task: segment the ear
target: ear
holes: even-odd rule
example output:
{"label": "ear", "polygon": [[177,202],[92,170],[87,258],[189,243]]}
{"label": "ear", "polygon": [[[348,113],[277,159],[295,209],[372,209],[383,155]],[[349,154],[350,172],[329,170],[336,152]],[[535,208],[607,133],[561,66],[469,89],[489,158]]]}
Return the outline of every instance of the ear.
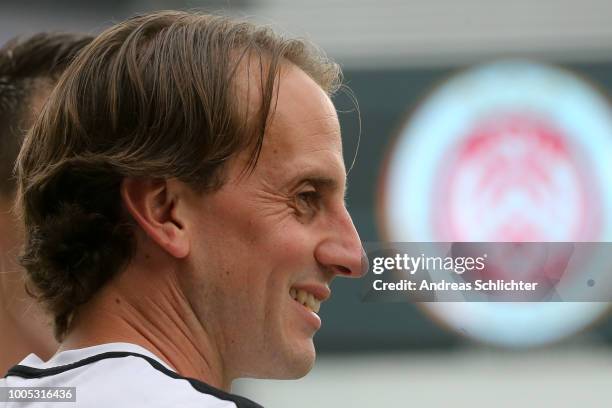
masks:
{"label": "ear", "polygon": [[120,191],[123,203],[134,219],[149,237],[163,249],[175,258],[183,258],[188,255],[190,248],[190,242],[182,221],[179,217],[176,208],[180,195],[175,183],[165,179],[125,178],[121,184]]}

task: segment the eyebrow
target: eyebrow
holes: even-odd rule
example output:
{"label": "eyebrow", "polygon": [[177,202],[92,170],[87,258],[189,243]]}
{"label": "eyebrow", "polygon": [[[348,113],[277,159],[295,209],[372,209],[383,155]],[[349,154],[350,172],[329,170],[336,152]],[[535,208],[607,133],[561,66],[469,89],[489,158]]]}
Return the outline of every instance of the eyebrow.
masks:
{"label": "eyebrow", "polygon": [[303,177],[303,179],[315,185],[316,186],[331,189],[337,189],[340,187],[340,183],[336,180],[332,178],[319,176],[314,176],[310,177],[306,176],[308,177]]}
{"label": "eyebrow", "polygon": [[329,177],[316,174],[304,174],[298,177],[299,180],[307,182],[311,184],[315,187],[319,189],[324,189],[334,191],[343,190],[343,194],[345,201],[347,195],[348,187],[347,183],[348,179],[345,179],[345,184],[339,183],[337,179]]}
{"label": "eyebrow", "polygon": [[[339,190],[344,190],[344,194],[346,195],[348,178],[346,177],[346,173],[344,173],[344,177],[335,177],[333,175],[330,171],[308,163],[306,163],[299,167],[303,167],[292,175],[283,183],[287,186],[296,186],[302,183],[307,182],[318,188],[333,191]],[[340,182],[342,178],[344,178],[344,183]]]}

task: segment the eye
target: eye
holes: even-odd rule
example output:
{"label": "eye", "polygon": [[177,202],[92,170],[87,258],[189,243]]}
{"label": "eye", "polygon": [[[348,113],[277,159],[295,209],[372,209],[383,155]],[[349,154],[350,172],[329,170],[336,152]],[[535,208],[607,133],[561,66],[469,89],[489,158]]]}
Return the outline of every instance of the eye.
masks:
{"label": "eye", "polygon": [[305,190],[297,193],[295,201],[296,209],[301,213],[307,214],[312,213],[318,209],[320,204],[321,196],[320,192],[316,190],[312,189],[313,190]]}

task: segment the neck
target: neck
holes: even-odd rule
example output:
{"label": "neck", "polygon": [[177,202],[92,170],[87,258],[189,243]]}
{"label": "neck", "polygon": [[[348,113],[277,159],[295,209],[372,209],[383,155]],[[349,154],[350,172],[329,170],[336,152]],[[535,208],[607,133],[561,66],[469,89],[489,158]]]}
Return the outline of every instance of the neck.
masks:
{"label": "neck", "polygon": [[183,376],[198,379],[212,386],[228,391],[231,387],[231,380],[225,373],[223,362],[212,338],[196,317],[176,278],[176,272],[169,263],[165,267],[161,267],[166,260],[145,255],[136,255],[126,270],[114,277],[91,301],[80,307],[71,324],[70,330],[59,350],[88,347],[95,345],[114,342],[126,342],[141,346],[155,354]]}

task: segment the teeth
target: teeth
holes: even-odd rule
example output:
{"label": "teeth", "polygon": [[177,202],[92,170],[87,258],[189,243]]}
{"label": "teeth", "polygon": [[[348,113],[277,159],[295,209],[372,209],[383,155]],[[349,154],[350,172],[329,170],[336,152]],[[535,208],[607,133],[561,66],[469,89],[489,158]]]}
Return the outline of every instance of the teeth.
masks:
{"label": "teeth", "polygon": [[312,305],[311,304],[311,308],[314,313],[318,313],[320,309],[320,306],[321,302],[315,299]]}
{"label": "teeth", "polygon": [[297,298],[298,302],[303,304],[306,305],[306,300],[307,302],[308,295],[305,291],[299,290],[297,292]]}
{"label": "teeth", "polygon": [[319,313],[321,301],[315,298],[313,294],[300,289],[290,288],[290,294],[293,299],[315,313]]}

